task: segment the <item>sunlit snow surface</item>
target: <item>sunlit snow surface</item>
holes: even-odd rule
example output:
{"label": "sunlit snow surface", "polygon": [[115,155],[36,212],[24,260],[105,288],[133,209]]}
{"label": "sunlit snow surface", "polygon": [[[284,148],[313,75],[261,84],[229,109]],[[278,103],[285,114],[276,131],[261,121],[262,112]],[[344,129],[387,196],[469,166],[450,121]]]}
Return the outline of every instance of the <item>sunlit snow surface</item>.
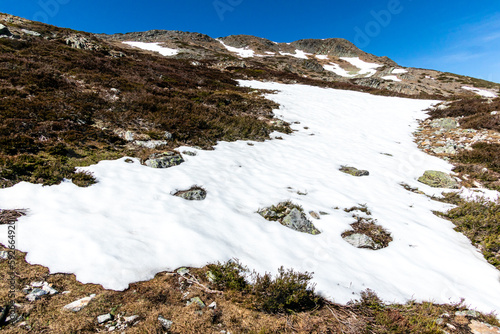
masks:
{"label": "sunlit snow surface", "polygon": [[485,97],[494,98],[498,96],[494,93],[490,91],[482,89],[479,89],[474,87],[462,86],[462,89],[471,91],[481,96]]}
{"label": "sunlit snow surface", "polygon": [[247,58],[254,57],[254,53],[255,53],[253,50],[248,48],[249,47],[243,48],[238,48],[227,45],[221,40],[217,40],[229,51],[238,54],[239,56],[243,58]]}
{"label": "sunlit snow surface", "polygon": [[122,43],[145,50],[159,52],[161,55],[166,56],[173,56],[177,54],[178,54],[178,50],[176,49],[169,48],[160,46],[159,43],[133,42],[135,41],[127,41]]}
{"label": "sunlit snow surface", "polygon": [[380,77],[383,79],[393,81],[399,82],[402,80],[397,77],[398,76],[393,75],[389,75],[387,76]]}
{"label": "sunlit snow surface", "polygon": [[[100,182],[88,188],[79,188],[69,182],[49,187],[24,183],[0,191],[0,207],[4,209],[29,208],[29,213],[17,222],[17,244],[19,249],[28,252],[27,261],[48,266],[51,272],[75,273],[79,281],[97,283],[111,289],[124,289],[132,282],[150,279],[158,272],[184,266],[202,266],[211,262],[238,258],[251,268],[275,273],[280,265],[303,271],[313,271],[318,291],[331,300],[343,303],[358,297],[360,292],[368,288],[373,289],[387,302],[403,302],[409,299],[449,302],[464,297],[467,303],[484,311],[500,310],[500,291],[499,272],[488,264],[464,236],[454,231],[451,223],[434,215],[431,211],[445,209],[445,205],[418,194],[406,191],[399,183],[405,182],[430,194],[440,192],[415,181],[427,168],[450,172],[451,164],[418,151],[411,134],[431,101],[376,96],[355,92],[305,86],[245,81],[243,85],[280,91],[268,97],[282,105],[276,114],[288,122],[301,122],[291,126],[297,131],[281,140],[257,142],[251,147],[245,142],[220,142],[214,151],[198,151],[197,157],[185,156],[186,163],[167,169],[154,169],[124,160],[106,161],[84,169],[94,172]],[[353,221],[352,215],[341,210],[365,202],[378,223],[390,231],[394,239],[387,248],[377,251],[355,248],[342,239],[341,235]],[[322,233],[318,235],[303,234],[266,220],[255,212],[259,209],[288,199],[303,206],[306,212],[312,210],[330,213],[313,222]],[[186,189],[195,184],[204,186],[209,191],[205,201],[188,201],[170,194],[177,189]],[[342,164],[369,170],[370,176],[357,178],[337,171]],[[7,226],[0,226],[0,242],[7,244]]]}
{"label": "sunlit snow surface", "polygon": [[339,58],[348,62],[352,65],[360,69],[361,70],[357,73],[360,75],[365,75],[365,77],[370,77],[377,72],[376,68],[381,67],[384,65],[373,63],[369,63],[362,60],[358,57],[341,57]]}

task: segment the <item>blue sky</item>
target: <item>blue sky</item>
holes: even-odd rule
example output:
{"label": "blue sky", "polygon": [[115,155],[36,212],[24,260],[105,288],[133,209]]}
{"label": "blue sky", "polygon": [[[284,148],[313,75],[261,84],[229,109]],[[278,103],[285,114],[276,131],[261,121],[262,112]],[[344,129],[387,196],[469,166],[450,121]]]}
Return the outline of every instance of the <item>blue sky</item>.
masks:
{"label": "blue sky", "polygon": [[339,37],[348,39],[365,51],[380,56],[387,56],[404,66],[427,68],[468,75],[500,83],[500,2],[496,0],[441,0],[437,1],[423,0],[310,0],[306,1],[286,0],[145,0],[141,1],[119,0],[1,0],[0,11],[64,27],[93,32],[115,33],[157,29],[178,30],[204,33],[213,37],[219,37],[234,34],[247,34],[267,38],[277,42],[290,42],[298,39]]}

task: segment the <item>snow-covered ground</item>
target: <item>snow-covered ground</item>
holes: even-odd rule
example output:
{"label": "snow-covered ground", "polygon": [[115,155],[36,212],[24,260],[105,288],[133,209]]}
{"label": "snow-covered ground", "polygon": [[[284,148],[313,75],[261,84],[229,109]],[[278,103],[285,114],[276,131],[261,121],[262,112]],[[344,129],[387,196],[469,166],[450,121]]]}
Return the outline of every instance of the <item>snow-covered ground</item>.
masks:
{"label": "snow-covered ground", "polygon": [[498,96],[494,93],[490,91],[473,87],[465,86],[461,86],[462,89],[471,91],[483,97],[494,98]]}
{"label": "snow-covered ground", "polygon": [[[375,96],[358,92],[297,85],[243,81],[243,85],[280,91],[268,97],[282,105],[276,114],[288,122],[301,122],[291,126],[297,131],[290,135],[279,134],[285,139],[248,144],[244,141],[219,143],[213,151],[198,151],[198,156],[185,156],[186,163],[167,169],[154,169],[141,165],[136,158],[132,164],[124,160],[107,161],[82,169],[94,172],[99,182],[88,188],[79,188],[68,181],[55,187],[22,183],[0,191],[0,207],[4,209],[28,208],[28,214],[17,221],[17,247],[27,253],[28,262],[48,266],[51,272],[75,273],[79,281],[97,283],[112,289],[125,289],[131,282],[150,279],[158,272],[184,266],[202,266],[208,263],[236,258],[260,272],[276,272],[279,266],[313,272],[318,291],[331,300],[342,303],[359,297],[359,293],[368,288],[375,290],[384,301],[404,302],[410,299],[444,302],[457,301],[462,297],[472,306],[484,311],[500,310],[500,291],[499,272],[485,260],[463,235],[455,232],[452,223],[434,215],[431,210],[444,210],[447,206],[421,195],[406,191],[399,183],[404,182],[433,195],[440,191],[415,181],[427,168],[449,172],[452,166],[444,161],[420,152],[411,135],[431,101]],[[394,238],[387,248],[375,251],[355,248],[341,238],[341,233],[349,228],[354,219],[343,209],[365,202],[375,218]],[[255,212],[259,209],[288,199],[303,206],[305,211],[328,212],[318,220],[311,219],[322,233],[318,235],[303,234],[266,220]],[[171,195],[176,189],[186,189],[195,184],[205,187],[208,193],[205,201],[188,201]],[[369,170],[370,175],[358,178],[338,171],[342,164]],[[0,225],[0,243],[7,244],[7,227]]]}
{"label": "snow-covered ground", "polygon": [[179,53],[177,49],[175,49],[159,46],[160,43],[149,43],[143,42],[127,41],[122,43],[145,50],[159,52],[161,55],[166,56],[173,56]]}
{"label": "snow-covered ground", "polygon": [[365,77],[370,77],[374,74],[376,73],[378,67],[382,67],[384,65],[373,63],[369,63],[362,60],[358,57],[341,57],[339,58],[348,62],[361,70],[357,73],[360,75],[365,75]]}
{"label": "snow-covered ground", "polygon": [[357,75],[358,74],[349,74],[349,72],[342,68],[338,64],[331,62],[327,65],[323,65],[323,67],[325,70],[333,72],[337,74],[338,75],[345,77],[353,77]]}
{"label": "snow-covered ground", "polygon": [[307,53],[301,50],[296,49],[294,54],[282,52],[280,50],[280,53],[281,55],[290,56],[301,59],[308,59],[308,55],[312,55],[311,53]]}
{"label": "snow-covered ground", "polygon": [[383,79],[392,81],[401,82],[399,81],[403,81],[396,76],[394,75],[389,75],[387,76],[380,77]]}
{"label": "snow-covered ground", "polygon": [[247,48],[238,48],[227,45],[221,40],[217,39],[228,51],[238,54],[240,57],[245,58],[249,58],[254,57],[255,52],[254,51],[254,50]]}
{"label": "snow-covered ground", "polygon": [[397,69],[393,69],[391,73],[394,74],[403,74],[408,72],[408,71],[404,69],[399,68]]}

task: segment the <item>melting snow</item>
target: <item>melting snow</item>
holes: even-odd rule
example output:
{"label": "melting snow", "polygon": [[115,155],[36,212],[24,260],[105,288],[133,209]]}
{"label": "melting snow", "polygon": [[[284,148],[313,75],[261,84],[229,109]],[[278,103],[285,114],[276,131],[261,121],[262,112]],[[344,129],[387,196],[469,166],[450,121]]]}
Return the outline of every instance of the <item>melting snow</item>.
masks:
{"label": "melting snow", "polygon": [[326,60],[328,59],[328,55],[316,55],[316,59],[317,58],[321,60]]}
{"label": "melting snow", "polygon": [[397,77],[398,76],[392,75],[387,75],[389,76],[385,76],[381,77],[382,79],[394,81],[399,82],[402,80]]}
{"label": "melting snow", "polygon": [[255,53],[252,49],[248,49],[248,47],[244,48],[238,48],[226,45],[222,40],[219,40],[217,39],[228,51],[236,53],[241,57],[244,58],[254,57],[254,53]]}
{"label": "melting snow", "polygon": [[[150,279],[158,272],[185,266],[203,266],[208,263],[236,258],[257,271],[276,273],[278,266],[313,272],[318,291],[331,300],[342,303],[359,297],[360,292],[368,288],[373,289],[387,302],[404,302],[409,299],[432,300],[437,303],[457,301],[463,296],[466,303],[483,311],[500,310],[500,291],[499,272],[485,260],[464,235],[454,231],[452,223],[434,215],[431,210],[442,210],[449,206],[418,194],[406,191],[399,183],[404,182],[433,195],[441,191],[415,181],[427,169],[449,172],[452,166],[444,161],[419,151],[411,135],[433,101],[375,96],[358,92],[242,80],[242,85],[280,91],[268,97],[282,105],[276,114],[288,122],[301,122],[291,126],[297,131],[281,140],[257,142],[251,147],[245,141],[219,143],[213,151],[198,151],[198,156],[185,156],[186,163],[167,169],[154,169],[141,165],[137,159],[127,164],[124,159],[106,161],[81,169],[94,172],[99,182],[88,188],[79,188],[68,181],[56,186],[45,186],[23,183],[0,190],[0,207],[6,209],[29,208],[29,213],[16,223],[18,249],[26,252],[29,263],[47,265],[51,272],[75,273],[78,280],[100,284],[109,289],[124,289],[132,282]],[[355,248],[342,239],[341,235],[354,220],[350,214],[333,207],[347,208],[365,202],[378,223],[390,231],[394,239],[387,248],[376,251]],[[330,213],[313,222],[322,233],[318,235],[303,234],[266,220],[256,213],[258,209],[289,199],[306,209]],[[206,200],[193,202],[171,195],[177,189],[186,189],[195,184],[203,185],[208,191]],[[369,170],[371,175],[359,178],[338,171],[342,164]],[[0,225],[0,242],[8,244],[7,225]]]}
{"label": "melting snow", "polygon": [[160,43],[149,43],[141,42],[127,41],[122,43],[145,50],[159,52],[161,55],[166,56],[173,56],[179,53],[177,49],[175,49],[159,46]]}
{"label": "melting snow", "polygon": [[407,73],[408,71],[404,69],[393,69],[391,73],[394,74],[400,74]]}
{"label": "melting snow", "polygon": [[372,75],[376,73],[376,68],[381,67],[384,65],[373,63],[369,63],[362,60],[358,57],[340,57],[340,59],[344,60],[350,63],[361,70],[357,73],[360,75],[365,75],[365,77],[371,77]]}
{"label": "melting snow", "polygon": [[308,59],[307,55],[313,55],[310,53],[305,53],[304,51],[300,50],[296,49],[298,50],[295,50],[295,54],[287,53],[279,51],[281,55],[290,56],[301,59]]}
{"label": "melting snow", "polygon": [[475,87],[462,86],[461,88],[467,90],[471,91],[481,96],[485,97],[494,98],[498,96],[494,93],[487,90],[475,88]]}
{"label": "melting snow", "polygon": [[323,68],[328,71],[330,71],[335,73],[338,75],[345,77],[353,77],[357,75],[358,74],[351,74],[342,68],[337,64],[331,62],[330,65],[323,65]]}

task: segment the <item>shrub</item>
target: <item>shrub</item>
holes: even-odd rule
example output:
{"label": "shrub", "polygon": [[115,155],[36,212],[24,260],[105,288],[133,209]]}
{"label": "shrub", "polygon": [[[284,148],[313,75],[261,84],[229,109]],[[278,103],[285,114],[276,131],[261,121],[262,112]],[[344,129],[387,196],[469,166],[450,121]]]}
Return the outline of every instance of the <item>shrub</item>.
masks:
{"label": "shrub", "polygon": [[208,265],[209,272],[209,276],[215,286],[219,289],[237,291],[243,291],[247,288],[248,284],[245,278],[245,273],[248,272],[248,268],[244,267],[238,260],[230,260],[224,263],[218,262],[216,264],[212,264]]}
{"label": "shrub", "polygon": [[308,283],[312,278],[312,274],[296,272],[291,269],[286,270],[282,267],[278,269],[278,274],[274,278],[268,273],[261,275],[254,273],[254,281],[251,291],[255,298],[254,307],[259,310],[269,313],[290,313],[303,311],[312,309],[320,304],[322,300],[319,296],[315,294],[315,286]]}
{"label": "shrub", "polygon": [[97,183],[97,181],[93,173],[86,171],[78,171],[80,172],[75,172],[72,176],[72,182],[76,185],[80,187],[87,187],[93,184]]}

